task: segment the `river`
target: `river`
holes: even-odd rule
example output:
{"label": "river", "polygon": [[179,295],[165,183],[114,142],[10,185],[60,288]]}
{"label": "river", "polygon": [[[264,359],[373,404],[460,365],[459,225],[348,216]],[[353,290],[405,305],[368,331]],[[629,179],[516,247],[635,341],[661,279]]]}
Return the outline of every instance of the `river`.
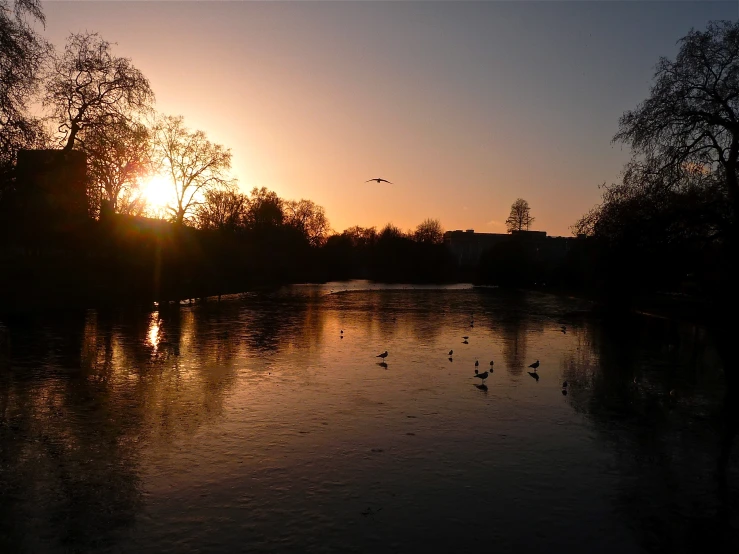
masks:
{"label": "river", "polygon": [[[739,549],[737,500],[714,480],[722,389],[720,365],[703,328],[648,316],[615,322],[595,318],[582,300],[469,286],[421,287],[352,282],[299,286],[188,303],[104,312],[92,311],[0,322],[0,552],[467,552],[471,551],[601,553],[701,551],[709,537],[729,551]],[[736,451],[729,471],[734,492],[739,482]],[[482,384],[474,375],[488,370],[492,359],[494,370]]]}

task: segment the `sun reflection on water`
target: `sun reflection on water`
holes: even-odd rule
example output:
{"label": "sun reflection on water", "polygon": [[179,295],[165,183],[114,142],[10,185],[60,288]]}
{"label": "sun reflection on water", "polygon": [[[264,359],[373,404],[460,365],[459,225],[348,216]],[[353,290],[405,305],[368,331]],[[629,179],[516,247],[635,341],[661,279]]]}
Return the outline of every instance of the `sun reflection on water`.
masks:
{"label": "sun reflection on water", "polygon": [[154,312],[151,316],[147,336],[147,342],[153,349],[155,353],[157,351],[160,339],[159,333],[160,329],[160,321],[158,312]]}

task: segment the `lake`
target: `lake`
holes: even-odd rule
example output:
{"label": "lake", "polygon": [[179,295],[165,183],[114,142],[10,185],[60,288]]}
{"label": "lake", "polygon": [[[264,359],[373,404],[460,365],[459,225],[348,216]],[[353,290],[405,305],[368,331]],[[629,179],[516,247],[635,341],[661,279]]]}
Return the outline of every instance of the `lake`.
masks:
{"label": "lake", "polygon": [[[0,552],[467,552],[477,549],[505,552],[695,552],[714,541],[729,552],[739,547],[736,492],[739,485],[738,452],[733,454],[728,492],[714,480],[722,390],[720,365],[703,328],[647,316],[617,322],[594,318],[585,302],[556,296],[467,286],[425,287],[350,282],[298,286],[176,305],[5,321],[0,324]],[[474,376],[476,359],[481,373],[495,365],[484,386]],[[387,350],[386,366],[376,356]]]}

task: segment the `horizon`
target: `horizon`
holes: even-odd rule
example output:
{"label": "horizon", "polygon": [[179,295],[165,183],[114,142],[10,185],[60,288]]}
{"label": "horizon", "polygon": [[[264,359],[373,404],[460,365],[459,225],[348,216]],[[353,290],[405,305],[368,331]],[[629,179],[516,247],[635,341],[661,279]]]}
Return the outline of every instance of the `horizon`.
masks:
{"label": "horizon", "polygon": [[[647,97],[658,56],[674,57],[678,40],[692,28],[704,28],[707,21],[738,16],[733,2],[595,3],[561,3],[541,2],[434,3],[70,2],[61,0],[42,3],[47,19],[44,35],[59,50],[70,32],[95,31],[115,45],[114,53],[128,58],[147,76],[157,97],[158,112],[184,116],[186,124],[233,151],[233,171],[242,192],[263,186],[288,199],[309,198],[325,208],[332,228],[338,232],[355,225],[381,228],[388,223],[410,230],[426,218],[438,218],[445,230],[468,229],[491,233],[505,232],[504,222],[515,198],[527,199],[535,221],[531,229],[568,237],[571,224],[600,200],[599,184],[615,182],[630,153],[627,148],[611,142],[621,114]],[[375,176],[390,180],[393,184],[364,183]]]}

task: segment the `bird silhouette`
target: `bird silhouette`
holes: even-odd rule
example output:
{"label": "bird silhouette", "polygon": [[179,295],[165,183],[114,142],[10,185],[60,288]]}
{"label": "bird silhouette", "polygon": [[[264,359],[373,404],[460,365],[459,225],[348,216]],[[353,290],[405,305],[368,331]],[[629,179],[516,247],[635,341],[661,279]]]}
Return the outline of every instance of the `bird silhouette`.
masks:
{"label": "bird silhouette", "polygon": [[531,364],[530,365],[529,367],[534,369],[536,371],[540,365],[540,363],[538,359],[537,361]]}
{"label": "bird silhouette", "polygon": [[450,350],[448,354],[450,357],[453,355],[453,350]]}
{"label": "bird silhouette", "polygon": [[477,359],[475,362],[475,367],[479,367],[479,362]]}
{"label": "bird silhouette", "polygon": [[489,364],[491,367],[494,366],[494,361],[490,361],[490,364]]}
{"label": "bird silhouette", "polygon": [[568,386],[568,382],[566,381],[564,381],[562,385],[562,387],[566,389]]}
{"label": "bird silhouette", "polygon": [[462,336],[463,340],[468,340],[469,338],[469,336],[463,336],[463,338]]}
{"label": "bird silhouette", "polygon": [[388,356],[388,352],[387,350],[382,353],[376,356],[377,357],[382,358],[384,362],[384,359]]}
{"label": "bird silhouette", "polygon": [[390,184],[394,184],[393,183],[385,179],[381,178],[373,178],[366,181],[367,182],[374,181],[378,183],[385,182]]}
{"label": "bird silhouette", "polygon": [[487,371],[483,373],[479,373],[478,370],[475,370],[475,376],[473,377],[481,379],[482,382],[484,382],[484,380],[488,378],[489,375]]}

